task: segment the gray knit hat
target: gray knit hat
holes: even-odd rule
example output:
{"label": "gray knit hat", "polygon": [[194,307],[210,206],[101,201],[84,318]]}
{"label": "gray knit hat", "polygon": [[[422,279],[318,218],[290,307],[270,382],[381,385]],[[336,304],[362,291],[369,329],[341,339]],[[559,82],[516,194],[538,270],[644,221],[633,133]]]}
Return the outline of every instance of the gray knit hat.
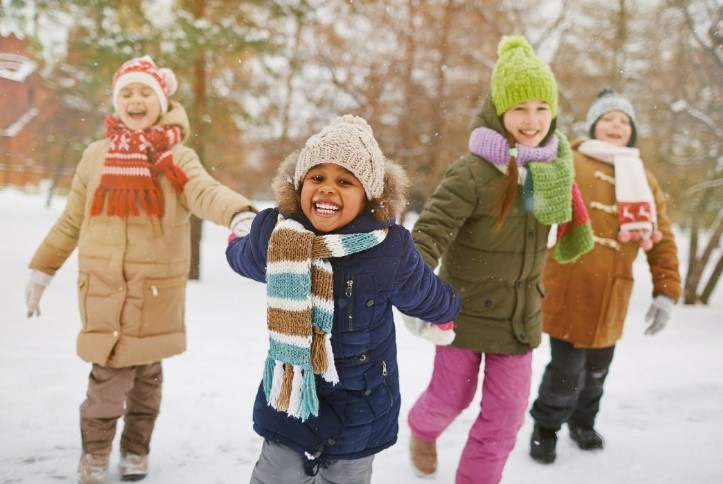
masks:
{"label": "gray knit hat", "polygon": [[618,111],[627,115],[630,120],[632,131],[628,146],[631,147],[635,145],[637,134],[635,110],[627,97],[612,90],[607,88],[601,90],[593,103],[588,110],[586,123],[588,132],[590,138],[594,138],[595,125],[601,116],[611,111]]}
{"label": "gray knit hat", "polygon": [[347,169],[362,183],[368,200],[379,197],[383,193],[385,169],[385,159],[373,135],[372,129],[363,118],[348,114],[338,118],[318,133],[310,137],[301,151],[296,166],[294,176],[294,188],[298,190],[305,175],[314,166],[325,163],[334,163]]}

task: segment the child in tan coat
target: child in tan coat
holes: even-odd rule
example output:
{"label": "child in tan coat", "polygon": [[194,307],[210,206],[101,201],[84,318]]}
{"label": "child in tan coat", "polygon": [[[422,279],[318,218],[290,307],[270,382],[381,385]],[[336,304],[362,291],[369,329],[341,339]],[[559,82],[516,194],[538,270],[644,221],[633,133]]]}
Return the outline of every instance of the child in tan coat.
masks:
{"label": "child in tan coat", "polygon": [[542,303],[543,331],[550,335],[551,359],[545,370],[537,397],[530,412],[535,422],[530,444],[530,456],[537,461],[548,465],[556,460],[557,433],[566,422],[571,438],[582,451],[603,450],[604,440],[594,426],[617,341],[621,338],[633,286],[633,265],[640,248],[644,249],[653,284],[652,302],[646,317],[646,334],[656,334],[664,328],[681,291],[676,244],[666,212],[665,197],[655,177],[645,170],[638,150],[634,147],[637,135],[635,110],[627,97],[609,90],[603,90],[589,108],[587,120],[590,139],[579,139],[572,143],[575,177],[590,215],[595,244],[594,249],[571,264],[558,264],[549,254],[543,277],[546,295]]}
{"label": "child in tan coat", "polygon": [[176,76],[168,69],[159,69],[148,56],[124,62],[113,78],[112,96],[115,113],[105,120],[105,139],[95,141],[85,151],[75,174],[65,209],[30,261],[32,272],[26,291],[28,317],[40,314],[39,300],[46,286],[74,250],[78,248],[78,292],[82,327],[76,344],[79,357],[92,364],[86,399],[80,407],[82,450],[77,479],[82,484],[104,483],[118,418],[124,416],[125,423],[120,443],[122,480],[141,480],[147,473],[151,437],[160,406],[162,379],[161,360],[184,351],[186,344],[184,317],[185,290],[190,264],[190,218],[192,214],[238,231],[249,225],[256,210],[250,201],[217,182],[207,173],[195,152],[182,144],[189,135],[189,122],[183,106],[168,99],[176,90]]}

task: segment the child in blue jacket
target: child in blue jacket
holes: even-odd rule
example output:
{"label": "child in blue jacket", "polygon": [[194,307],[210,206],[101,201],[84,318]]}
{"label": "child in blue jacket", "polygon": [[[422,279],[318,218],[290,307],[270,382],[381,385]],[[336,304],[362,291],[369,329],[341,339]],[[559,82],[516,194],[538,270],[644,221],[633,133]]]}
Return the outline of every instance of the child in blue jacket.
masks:
{"label": "child in blue jacket", "polygon": [[237,273],[267,284],[267,321],[270,343],[263,379],[258,391],[253,412],[254,430],[266,440],[250,482],[271,484],[329,482],[370,483],[374,455],[396,443],[400,402],[393,306],[406,314],[432,323],[432,330],[447,336],[429,338],[449,343],[454,334],[449,324],[460,308],[460,300],[454,288],[440,280],[417,252],[408,230],[394,222],[405,206],[408,181],[403,169],[384,157],[366,120],[346,114],[309,139],[301,151],[284,160],[274,183],[278,206],[258,213],[245,237],[231,238],[227,251],[228,262]]}

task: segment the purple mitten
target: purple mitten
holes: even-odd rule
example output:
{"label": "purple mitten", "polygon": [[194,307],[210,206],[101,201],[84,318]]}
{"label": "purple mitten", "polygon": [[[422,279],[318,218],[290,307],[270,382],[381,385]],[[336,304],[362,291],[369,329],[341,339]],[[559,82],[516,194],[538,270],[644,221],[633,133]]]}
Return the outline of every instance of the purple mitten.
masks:
{"label": "purple mitten", "polygon": [[473,130],[469,139],[469,149],[471,153],[481,157],[493,164],[498,165],[507,165],[510,159],[509,152],[509,147],[506,139],[501,135],[495,131],[484,127],[480,127]]}

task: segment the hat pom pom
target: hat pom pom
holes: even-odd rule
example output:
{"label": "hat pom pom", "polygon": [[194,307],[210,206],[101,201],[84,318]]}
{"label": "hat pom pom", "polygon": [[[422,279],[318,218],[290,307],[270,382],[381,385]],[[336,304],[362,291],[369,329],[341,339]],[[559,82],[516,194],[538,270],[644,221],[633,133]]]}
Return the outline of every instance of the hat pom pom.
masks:
{"label": "hat pom pom", "polygon": [[369,126],[366,120],[360,117],[349,114],[346,114],[337,118],[333,124],[345,123],[358,125],[363,126]]}
{"label": "hat pom pom", "polygon": [[164,81],[164,91],[167,96],[171,96],[176,92],[178,85],[176,77],[174,73],[171,69],[167,68],[159,68],[158,72],[162,77]]}
{"label": "hat pom pom", "polygon": [[525,50],[533,54],[533,49],[527,40],[522,36],[518,36],[504,36],[503,37],[498,46],[498,57],[501,57],[507,52],[517,48],[525,49]]}

